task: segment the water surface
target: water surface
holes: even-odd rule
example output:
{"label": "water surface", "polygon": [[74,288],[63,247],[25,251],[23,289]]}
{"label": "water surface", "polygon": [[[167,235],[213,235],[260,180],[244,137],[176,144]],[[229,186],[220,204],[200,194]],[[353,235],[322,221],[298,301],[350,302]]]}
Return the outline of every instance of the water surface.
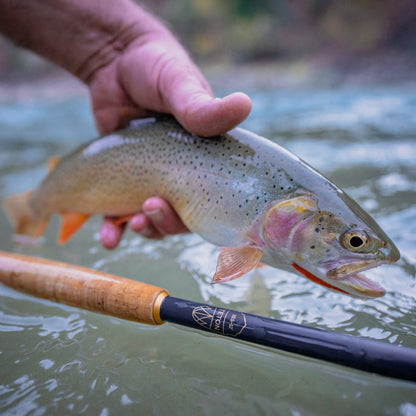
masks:
{"label": "water surface", "polygon": [[[69,262],[161,286],[176,296],[392,343],[416,348],[416,83],[380,87],[344,87],[336,89],[303,89],[279,91],[248,91],[253,98],[255,108],[244,126],[275,141],[293,151],[342,187],[376,218],[400,249],[403,258],[397,264],[372,270],[367,274],[383,285],[388,293],[382,298],[363,301],[332,292],[297,275],[269,268],[262,268],[228,284],[210,286],[210,282],[218,250],[195,235],[175,236],[155,243],[129,233],[116,251],[108,252],[100,247],[98,237],[99,219],[92,219],[64,248],[55,244],[59,221],[53,219],[42,245],[22,248],[12,245],[10,225],[0,213],[0,249]],[[65,414],[108,415],[130,414],[179,415],[189,414],[292,415],[326,415],[377,414],[410,416],[416,414],[416,384],[395,380],[180,328],[170,324],[154,327],[128,322],[31,297],[0,286],[0,413],[21,415]],[[62,154],[96,135],[86,98],[35,99],[3,101],[0,108],[0,198],[34,187],[46,173],[46,162],[52,156]]]}

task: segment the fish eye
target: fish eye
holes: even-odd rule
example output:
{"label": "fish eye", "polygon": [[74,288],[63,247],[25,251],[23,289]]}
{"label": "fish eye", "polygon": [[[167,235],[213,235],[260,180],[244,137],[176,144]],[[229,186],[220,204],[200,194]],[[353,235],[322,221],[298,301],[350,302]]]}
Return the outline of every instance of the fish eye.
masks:
{"label": "fish eye", "polygon": [[358,251],[364,249],[368,246],[369,240],[368,236],[363,232],[359,231],[348,231],[343,235],[342,239],[342,243],[344,247],[352,251]]}

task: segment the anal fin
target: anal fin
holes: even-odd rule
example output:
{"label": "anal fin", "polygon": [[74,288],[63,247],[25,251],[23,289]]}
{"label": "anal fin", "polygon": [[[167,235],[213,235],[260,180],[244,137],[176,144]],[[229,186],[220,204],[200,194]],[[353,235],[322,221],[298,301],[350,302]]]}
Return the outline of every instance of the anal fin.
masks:
{"label": "anal fin", "polygon": [[136,214],[132,214],[126,215],[119,217],[112,218],[111,221],[114,225],[119,226],[124,224],[131,220],[137,213]]}
{"label": "anal fin", "polygon": [[72,236],[76,232],[80,229],[85,222],[89,219],[90,215],[81,213],[66,212],[62,212],[61,215],[62,223],[58,240],[58,244],[65,244]]}
{"label": "anal fin", "polygon": [[225,247],[220,249],[220,253],[218,258],[216,271],[212,283],[226,282],[242,276],[256,267],[259,263],[259,261],[263,254],[263,250],[257,247],[247,246],[242,247]]}

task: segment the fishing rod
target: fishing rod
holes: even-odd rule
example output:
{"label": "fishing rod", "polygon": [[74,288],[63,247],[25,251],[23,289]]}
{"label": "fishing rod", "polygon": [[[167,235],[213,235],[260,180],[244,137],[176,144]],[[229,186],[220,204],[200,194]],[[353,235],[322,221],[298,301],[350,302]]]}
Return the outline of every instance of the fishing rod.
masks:
{"label": "fishing rod", "polygon": [[17,290],[39,297],[100,313],[111,315],[120,318],[153,325],[160,325],[166,321],[209,332],[326,361],[361,370],[404,380],[416,381],[416,349],[404,347],[292,323],[190,301],[170,296],[166,290],[155,286],[73,265],[22,255],[0,252],[0,282]]}

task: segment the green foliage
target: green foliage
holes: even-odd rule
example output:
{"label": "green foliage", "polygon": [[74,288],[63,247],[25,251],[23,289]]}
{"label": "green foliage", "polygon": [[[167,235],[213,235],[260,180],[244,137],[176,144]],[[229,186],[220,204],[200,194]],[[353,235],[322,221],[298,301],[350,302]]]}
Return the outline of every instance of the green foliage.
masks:
{"label": "green foliage", "polygon": [[145,0],[144,4],[152,11],[166,21],[195,57],[239,62],[263,59],[273,59],[285,56],[297,58],[324,50],[330,50],[348,54],[365,54],[396,42],[399,34],[407,39],[407,44],[412,46],[412,39],[416,39],[416,9],[413,5],[413,0],[388,0],[381,2],[377,0],[357,0],[353,1],[315,0],[296,1],[284,0],[174,0]]}

